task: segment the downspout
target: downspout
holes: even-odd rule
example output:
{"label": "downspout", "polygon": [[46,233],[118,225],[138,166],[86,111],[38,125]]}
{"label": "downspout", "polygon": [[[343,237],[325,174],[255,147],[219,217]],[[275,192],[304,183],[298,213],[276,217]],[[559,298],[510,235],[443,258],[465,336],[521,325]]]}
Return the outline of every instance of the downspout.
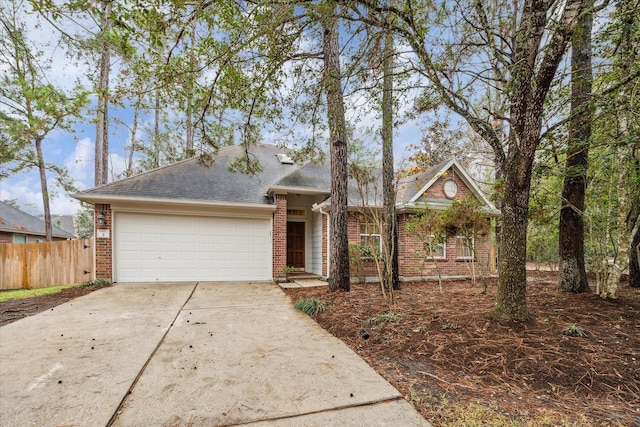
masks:
{"label": "downspout", "polygon": [[318,210],[321,214],[326,216],[327,224],[326,238],[327,244],[327,252],[326,256],[327,274],[326,279],[329,279],[330,263],[330,252],[329,248],[330,242],[330,228],[329,213],[323,210],[328,206],[326,205],[319,205],[314,203],[311,210]]}

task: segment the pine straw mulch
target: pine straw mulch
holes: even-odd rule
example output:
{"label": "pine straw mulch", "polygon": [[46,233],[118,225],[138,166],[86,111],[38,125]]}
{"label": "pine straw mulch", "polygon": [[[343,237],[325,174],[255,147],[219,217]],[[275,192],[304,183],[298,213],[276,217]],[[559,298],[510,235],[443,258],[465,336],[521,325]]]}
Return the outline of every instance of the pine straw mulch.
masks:
{"label": "pine straw mulch", "polygon": [[[346,343],[392,384],[435,425],[494,425],[527,426],[559,425],[582,426],[640,426],[640,290],[622,284],[617,301],[604,301],[592,293],[575,295],[556,292],[556,273],[529,272],[528,305],[533,319],[526,323],[496,323],[485,316],[495,306],[496,278],[488,279],[488,293],[483,295],[481,283],[472,284],[470,280],[445,282],[442,295],[437,282],[404,283],[401,290],[396,292],[396,305],[389,306],[385,304],[378,284],[353,284],[350,292],[328,292],[326,288],[307,288],[286,290],[292,301],[313,296],[328,302],[327,310],[316,317],[316,322]],[[563,334],[562,330],[573,325],[583,331],[584,337]]]}

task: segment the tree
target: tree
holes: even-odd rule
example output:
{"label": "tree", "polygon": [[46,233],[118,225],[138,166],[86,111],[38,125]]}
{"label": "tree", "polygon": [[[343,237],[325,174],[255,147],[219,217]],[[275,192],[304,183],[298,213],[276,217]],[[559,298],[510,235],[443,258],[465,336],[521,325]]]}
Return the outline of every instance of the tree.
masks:
{"label": "tree", "polygon": [[99,42],[99,77],[96,90],[98,98],[98,103],[96,113],[95,165],[94,177],[95,185],[98,186],[108,183],[109,171],[109,99],[110,95],[109,90],[109,83],[111,62],[110,44],[106,36],[110,33],[111,21],[111,0],[103,0],[100,16],[100,31],[98,36]]}
{"label": "tree", "polygon": [[[632,111],[629,106],[634,105],[634,94],[630,85],[623,85],[617,93],[613,102],[616,107],[616,138],[618,142],[615,155],[617,166],[617,204],[616,237],[614,241],[614,255],[613,262],[610,266],[608,259],[606,265],[607,273],[603,282],[598,284],[598,294],[605,299],[616,299],[620,279],[628,264],[632,242],[630,225],[637,231],[638,217],[635,224],[629,224],[628,219],[629,213],[633,211],[633,200],[638,188],[637,183],[632,183],[632,179],[638,175],[628,173],[627,165],[632,161],[632,150],[637,143],[637,128],[635,129]],[[638,58],[636,52],[639,33],[637,19],[637,0],[635,5],[625,1],[620,1],[616,6],[616,15],[619,20],[617,34],[615,41],[614,73],[618,75],[617,81],[624,81],[630,78],[634,69],[638,64]]]}
{"label": "tree", "polygon": [[[536,151],[540,143],[546,99],[569,42],[588,4],[587,0],[549,1],[527,0],[512,3],[496,3],[500,13],[499,19],[491,21],[487,19],[485,2],[456,2],[449,7],[445,2],[436,10],[413,1],[408,1],[397,7],[367,0],[361,0],[372,15],[393,13],[397,18],[395,30],[411,47],[419,63],[419,70],[429,79],[441,102],[448,108],[463,118],[494,150],[497,166],[503,173],[502,227],[499,242],[499,280],[496,305],[491,315],[496,319],[524,320],[529,317],[526,296],[526,237],[528,218],[528,203],[531,186],[531,173]],[[488,85],[507,87],[508,114],[506,118],[491,110],[490,103],[473,104],[478,98],[475,92]],[[506,145],[493,124],[496,119],[509,121]],[[506,71],[496,80],[492,77],[494,68]],[[451,23],[445,30],[440,26],[434,31],[434,24],[440,24],[446,20]],[[506,50],[496,40],[506,41]],[[503,28],[508,28],[508,34],[504,36]],[[433,48],[444,44],[443,49]]]}
{"label": "tree", "polygon": [[393,72],[394,34],[389,28],[385,35],[383,55],[383,86],[382,109],[382,166],[384,225],[384,238],[383,247],[385,254],[385,260],[383,272],[383,286],[387,289],[400,289],[398,257],[398,242],[397,217],[395,208],[396,200],[394,164],[393,155]]}
{"label": "tree", "polygon": [[350,291],[349,255],[347,224],[347,205],[348,160],[346,126],[342,88],[338,26],[338,18],[336,12],[337,3],[333,0],[329,0],[321,5],[323,36],[324,76],[324,88],[326,97],[328,118],[331,170],[331,206],[330,243],[329,290],[334,291],[339,290]]}
{"label": "tree", "polygon": [[34,167],[38,169],[43,200],[46,241],[52,241],[52,228],[50,208],[50,198],[46,173],[47,169],[55,171],[58,175],[58,182],[69,188],[69,182],[63,168],[45,162],[42,148],[42,144],[51,132],[57,129],[71,131],[71,124],[88,103],[87,93],[77,84],[69,95],[49,82],[45,73],[48,69],[46,63],[27,41],[25,25],[17,19],[21,4],[11,3],[12,10],[2,9],[0,17],[0,32],[3,42],[0,46],[0,56],[3,66],[3,74],[0,86],[0,140],[2,144],[2,160],[14,163],[11,169],[13,172]]}
{"label": "tree", "polygon": [[579,30],[573,35],[571,61],[571,106],[568,147],[566,157],[566,170],[562,192],[559,229],[559,264],[558,287],[559,291],[579,293],[587,291],[589,287],[585,266],[584,233],[584,216],[588,161],[588,153],[592,119],[591,108],[592,75],[591,56],[591,35],[593,16],[588,10],[584,15]]}
{"label": "tree", "polygon": [[79,239],[88,239],[94,236],[94,208],[82,208],[78,213],[76,217],[75,226],[75,233]]}

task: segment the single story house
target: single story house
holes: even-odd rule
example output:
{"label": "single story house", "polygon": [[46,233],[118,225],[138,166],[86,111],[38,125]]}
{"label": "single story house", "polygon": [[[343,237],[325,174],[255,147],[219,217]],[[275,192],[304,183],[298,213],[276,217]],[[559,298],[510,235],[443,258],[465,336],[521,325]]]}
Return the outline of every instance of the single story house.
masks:
{"label": "single story house", "polygon": [[[45,222],[42,220],[6,203],[0,201],[0,243],[32,243],[45,241]],[[74,235],[53,225],[52,233],[53,235],[53,240],[67,240],[76,238]]]}
{"label": "single story house", "polygon": [[[194,158],[179,162],[72,195],[77,199],[93,205],[95,210],[96,256],[96,273],[98,278],[109,278],[116,282],[268,280],[285,278],[285,266],[326,277],[328,273],[328,218],[330,214],[330,169],[328,163],[298,163],[288,156],[285,149],[272,145],[258,144],[250,148],[250,156],[260,164],[260,172],[250,174],[234,171],[230,166],[243,152],[243,147],[233,146],[219,150],[212,164],[206,165]],[[498,214],[494,207],[457,161],[451,160],[399,181],[398,193],[400,276],[407,278],[433,274],[428,264],[416,258],[416,239],[404,232],[403,223],[423,205],[442,207],[459,197],[470,195],[478,198],[489,216]],[[349,242],[356,243],[380,239],[380,229],[363,215],[355,182],[350,182]],[[438,259],[445,275],[468,275],[469,268],[462,261],[470,261],[468,253],[456,252],[456,239],[453,235]],[[477,252],[476,264],[489,265],[490,240],[475,243],[483,248]]]}

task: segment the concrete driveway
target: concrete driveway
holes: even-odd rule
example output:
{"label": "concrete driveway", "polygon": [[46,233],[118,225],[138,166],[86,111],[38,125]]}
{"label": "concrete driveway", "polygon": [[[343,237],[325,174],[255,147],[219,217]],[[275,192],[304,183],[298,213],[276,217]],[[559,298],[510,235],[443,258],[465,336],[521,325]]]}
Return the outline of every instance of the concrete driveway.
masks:
{"label": "concrete driveway", "polygon": [[430,426],[398,392],[343,343],[326,332],[306,316],[293,309],[283,291],[275,283],[211,282],[167,284],[120,284],[94,292],[48,311],[0,328],[0,426],[227,426],[240,425],[263,426]]}

